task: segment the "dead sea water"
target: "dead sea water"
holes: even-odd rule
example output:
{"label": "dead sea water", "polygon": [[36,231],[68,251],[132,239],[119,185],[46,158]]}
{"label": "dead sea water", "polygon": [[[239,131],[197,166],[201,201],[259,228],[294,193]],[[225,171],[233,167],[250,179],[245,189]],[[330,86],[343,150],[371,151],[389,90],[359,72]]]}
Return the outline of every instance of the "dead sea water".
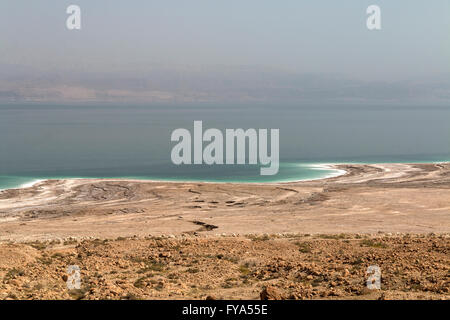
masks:
{"label": "dead sea water", "polygon": [[[0,189],[19,187],[38,179],[59,178],[126,178],[174,181],[249,182],[271,182],[315,179],[337,174],[335,170],[316,166],[321,163],[342,163],[421,162],[444,161],[450,159],[450,107],[365,106],[245,105],[213,105],[207,104],[183,105],[117,106],[96,105],[90,106],[45,105],[16,105],[0,105]],[[172,164],[170,155],[173,144],[170,140],[171,132],[178,128],[190,128],[194,120],[202,120],[206,126],[222,129],[233,128],[280,128],[280,168],[278,174],[273,176],[260,176],[259,165],[187,165],[177,166]]]}

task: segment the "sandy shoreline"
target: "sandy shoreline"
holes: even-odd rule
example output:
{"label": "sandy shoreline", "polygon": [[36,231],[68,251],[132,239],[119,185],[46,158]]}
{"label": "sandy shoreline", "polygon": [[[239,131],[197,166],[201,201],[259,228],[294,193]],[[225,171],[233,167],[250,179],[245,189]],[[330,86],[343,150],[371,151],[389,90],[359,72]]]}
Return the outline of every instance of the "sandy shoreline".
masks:
{"label": "sandy shoreline", "polygon": [[336,169],[346,171],[343,175],[326,179],[294,182],[255,184],[227,183],[171,182],[107,179],[89,179],[45,180],[25,189],[11,189],[0,192],[0,241],[19,241],[73,238],[114,238],[120,236],[174,235],[193,234],[214,235],[218,234],[333,233],[375,233],[379,232],[402,233],[450,233],[450,163],[434,163],[430,164],[416,164],[332,165]]}
{"label": "sandy shoreline", "polygon": [[289,183],[309,181],[321,180],[340,176],[346,174],[346,170],[338,169],[335,167],[342,164],[338,163],[322,163],[324,164],[319,164],[307,165],[314,170],[333,170],[336,172],[325,176],[317,178],[311,179],[296,179],[283,181],[265,182],[244,182],[210,181],[175,180],[140,179],[124,178],[68,178],[36,179],[30,182],[21,185],[17,187],[10,188],[0,189],[0,192],[9,190],[29,188],[33,186],[42,182],[50,181],[55,180],[88,180],[111,181],[125,181],[142,182],[177,183],[196,183],[231,184],[270,184]]}

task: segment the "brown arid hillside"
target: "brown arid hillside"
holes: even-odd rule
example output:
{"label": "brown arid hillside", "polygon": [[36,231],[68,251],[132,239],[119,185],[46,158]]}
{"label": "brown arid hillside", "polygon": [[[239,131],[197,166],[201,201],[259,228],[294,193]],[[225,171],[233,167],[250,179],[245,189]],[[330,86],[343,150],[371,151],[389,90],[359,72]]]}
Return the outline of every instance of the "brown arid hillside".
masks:
{"label": "brown arid hillside", "polygon": [[[237,237],[204,237],[188,236],[172,237],[120,238],[113,240],[91,240],[58,242],[4,243],[0,245],[0,299],[261,299],[450,299],[450,235],[363,235],[359,234],[293,235],[286,234]],[[369,290],[366,286],[367,268],[372,265],[380,266],[382,276],[380,290]],[[81,288],[69,290],[66,283],[68,278],[67,269],[69,265],[77,265],[81,272]]]}

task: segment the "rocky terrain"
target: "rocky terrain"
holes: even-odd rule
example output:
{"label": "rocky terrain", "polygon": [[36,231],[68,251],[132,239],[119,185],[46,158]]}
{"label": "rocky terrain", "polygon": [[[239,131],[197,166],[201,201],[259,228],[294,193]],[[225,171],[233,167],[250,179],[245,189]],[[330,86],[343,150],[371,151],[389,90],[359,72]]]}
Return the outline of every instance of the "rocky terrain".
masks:
{"label": "rocky terrain", "polygon": [[[76,240],[0,244],[0,299],[336,299],[450,299],[450,234],[437,235],[341,234],[308,235],[280,234],[275,235],[250,235],[238,237],[208,237],[194,236],[160,237]],[[372,264],[380,267],[382,275],[380,290],[370,290],[366,287],[367,269]],[[81,272],[81,285],[79,289],[69,290],[66,283],[69,277],[67,271],[68,265],[77,265]]]}

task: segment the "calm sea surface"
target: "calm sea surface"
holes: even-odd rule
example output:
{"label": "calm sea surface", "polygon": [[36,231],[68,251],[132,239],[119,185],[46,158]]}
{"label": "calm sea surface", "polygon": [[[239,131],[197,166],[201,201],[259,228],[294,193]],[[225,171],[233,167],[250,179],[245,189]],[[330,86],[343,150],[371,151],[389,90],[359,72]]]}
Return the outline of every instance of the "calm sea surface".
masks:
{"label": "calm sea surface", "polygon": [[[326,163],[353,162],[360,163],[446,161],[450,159],[450,107],[316,106],[217,106],[213,105],[181,106],[72,106],[40,105],[1,105],[0,110],[0,189],[18,187],[38,179],[79,177],[114,178],[131,178],[165,180],[262,182],[313,179],[335,174],[335,171],[317,168],[315,164]],[[192,165],[176,166],[171,163],[170,153],[174,144],[170,140],[171,132],[177,128],[185,128],[193,132],[193,120],[203,120],[203,128],[233,129],[238,128],[280,128],[280,170],[276,176],[259,176],[259,166],[220,166]]]}

